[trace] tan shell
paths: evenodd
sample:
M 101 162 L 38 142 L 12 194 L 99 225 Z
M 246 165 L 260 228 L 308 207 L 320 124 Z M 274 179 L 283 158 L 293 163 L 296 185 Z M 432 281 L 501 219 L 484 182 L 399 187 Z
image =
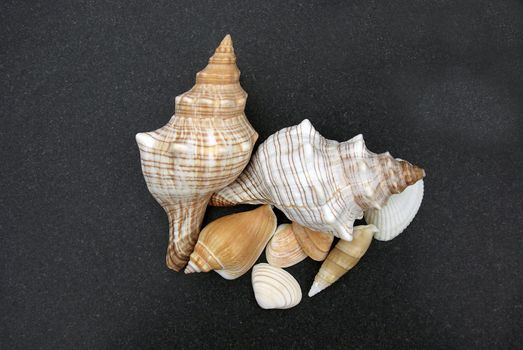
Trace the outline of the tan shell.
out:
M 358 226 L 354 227 L 354 239 L 351 241 L 340 240 L 329 254 L 315 277 L 313 284 L 308 294 L 310 298 L 331 285 L 355 266 L 366 252 L 372 240 L 373 236 L 379 230 L 373 225 L 366 225 L 364 226 Z
M 327 256 L 329 252 L 331 246 L 334 239 L 334 236 L 330 234 L 311 230 L 295 222 L 292 223 L 292 228 L 295 235 L 296 239 L 305 253 L 312 259 L 318 261 L 323 261 Z
M 425 176 L 424 170 L 403 160 L 394 159 L 389 153 L 376 154 L 368 150 L 361 134 L 342 143 L 326 139 L 314 129 L 310 121 L 304 120 L 298 125 L 282 129 L 271 136 L 260 145 L 247 167 L 234 182 L 212 196 L 211 205 L 233 205 L 241 203 L 256 204 L 272 204 L 283 212 L 290 220 L 310 229 L 331 234 L 345 240 L 351 240 L 354 221 L 363 217 L 363 211 L 372 208 L 382 208 L 392 194 L 398 193 Z
M 289 273 L 281 268 L 275 267 L 265 263 L 261 263 L 254 266 L 252 273 L 252 284 L 256 300 L 259 306 L 264 309 L 287 309 L 295 306 L 302 300 L 302 294 L 300 286 L 294 277 Z
M 274 235 L 271 239 L 266 248 L 266 259 L 270 265 L 278 267 L 289 267 L 294 265 L 305 259 L 307 256 L 296 239 L 291 224 L 282 224 L 278 226 Z
M 265 205 L 253 210 L 225 216 L 212 222 L 202 230 L 197 243 L 184 273 L 205 272 L 213 270 L 226 279 L 234 279 L 239 277 L 249 270 L 254 264 L 263 251 L 265 246 L 276 230 L 277 220 L 271 206 Z
M 137 134 L 136 138 L 140 151 L 142 170 L 149 191 L 166 212 L 169 219 L 169 242 L 166 260 L 168 267 L 178 271 L 186 265 L 198 237 L 205 210 L 212 193 L 219 190 L 236 179 L 249 161 L 253 146 L 258 136 L 246 118 L 244 110 L 247 95 L 239 83 L 239 74 L 231 38 L 227 34 L 209 61 L 207 67 L 197 74 L 195 87 L 176 98 L 175 114 L 167 124 L 158 130 Z

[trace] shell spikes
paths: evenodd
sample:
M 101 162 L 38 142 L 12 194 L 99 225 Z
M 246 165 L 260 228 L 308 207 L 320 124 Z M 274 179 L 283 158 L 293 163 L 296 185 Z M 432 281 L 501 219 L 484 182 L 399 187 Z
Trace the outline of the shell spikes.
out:
M 203 229 L 184 273 L 205 272 L 213 270 L 226 279 L 236 279 L 245 273 L 253 266 L 276 229 L 277 220 L 271 206 L 265 205 L 250 211 L 224 216 L 212 222 Z
M 361 135 L 341 143 L 323 138 L 307 119 L 298 125 L 282 129 L 269 137 L 259 147 L 244 172 L 231 184 L 214 194 L 210 201 L 211 205 L 233 205 L 242 203 L 255 204 L 271 204 L 278 208 L 292 221 L 311 230 L 328 233 L 345 240 L 351 241 L 354 221 L 362 218 L 365 210 L 383 207 L 392 194 L 401 192 L 408 186 L 415 183 L 425 175 L 424 170 L 405 161 L 395 159 L 388 153 L 376 154 L 368 150 Z
M 315 277 L 313 284 L 308 294 L 310 298 L 331 285 L 355 266 L 366 252 L 372 240 L 373 236 L 379 230 L 373 225 L 367 225 L 365 226 L 358 226 L 354 227 L 354 238 L 351 242 L 342 240 L 338 242 L 333 250 L 329 254 Z
M 226 186 L 238 177 L 249 161 L 253 147 L 258 135 L 249 123 L 244 113 L 245 104 L 247 95 L 239 83 L 239 70 L 237 66 L 231 38 L 228 34 L 218 47 L 205 68 L 196 75 L 196 83 L 192 89 L 176 97 L 175 102 L 175 114 L 165 126 L 152 132 L 140 133 L 135 136 L 140 150 L 142 171 L 149 191 L 167 213 L 169 218 L 169 242 L 166 261 L 168 267 L 176 271 L 183 269 L 187 262 L 197 240 L 206 207 L 212 194 Z

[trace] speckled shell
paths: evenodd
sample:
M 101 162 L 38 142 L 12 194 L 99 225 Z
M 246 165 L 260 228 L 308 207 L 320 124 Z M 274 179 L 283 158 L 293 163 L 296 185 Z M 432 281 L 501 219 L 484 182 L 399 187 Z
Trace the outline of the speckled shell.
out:
M 269 242 L 266 248 L 266 259 L 270 265 L 278 267 L 289 267 L 294 265 L 305 259 L 307 255 L 301 247 L 296 238 L 291 224 L 282 224 L 278 226 L 274 235 Z
M 262 263 L 254 266 L 252 273 L 252 284 L 256 300 L 259 306 L 264 309 L 286 309 L 294 307 L 301 301 L 302 297 L 301 289 L 295 278 L 288 272 L 280 268 L 268 264 Z
M 202 230 L 197 243 L 184 273 L 205 272 L 213 270 L 226 279 L 236 279 L 245 273 L 253 266 L 274 233 L 277 225 L 277 220 L 271 206 L 265 205 L 253 210 L 224 216 L 212 222 Z
M 404 231 L 412 221 L 416 215 L 420 207 L 423 198 L 424 190 L 424 183 L 421 179 L 413 185 L 406 188 L 402 193 L 392 195 L 387 203 L 381 210 L 373 209 L 366 210 L 364 215 L 367 223 L 375 225 L 379 230 L 373 237 L 382 241 L 388 241 L 394 238 Z
M 329 254 L 315 277 L 313 284 L 308 294 L 310 298 L 331 285 L 355 266 L 366 252 L 372 240 L 373 235 L 379 230 L 373 225 L 366 225 L 364 226 L 358 226 L 354 227 L 354 239 L 350 241 L 339 240 L 339 241 Z
M 389 153 L 377 154 L 368 151 L 361 134 L 343 143 L 325 139 L 317 132 L 307 119 L 298 125 L 283 129 L 270 136 L 258 149 L 248 166 L 236 181 L 213 195 L 210 205 L 234 205 L 240 203 L 248 203 L 252 204 L 269 203 L 280 209 L 290 220 L 315 231 L 330 233 L 345 240 L 351 240 L 354 221 L 363 217 L 363 211 L 370 208 L 381 208 L 392 194 L 401 192 L 409 185 L 413 184 L 424 176 L 424 170 L 404 161 L 394 159 Z
M 197 74 L 195 86 L 189 91 L 176 97 L 175 114 L 165 126 L 155 131 L 137 134 L 136 138 L 140 151 L 142 169 L 149 191 L 167 213 L 169 220 L 169 242 L 166 261 L 169 268 L 179 271 L 185 266 L 196 242 L 207 204 L 212 193 L 219 190 L 236 179 L 249 161 L 253 147 L 258 135 L 249 123 L 244 113 L 244 109 L 247 95 L 238 82 L 240 73 L 237 67 L 231 39 L 228 34 L 223 40 L 210 60 L 206 68 Z

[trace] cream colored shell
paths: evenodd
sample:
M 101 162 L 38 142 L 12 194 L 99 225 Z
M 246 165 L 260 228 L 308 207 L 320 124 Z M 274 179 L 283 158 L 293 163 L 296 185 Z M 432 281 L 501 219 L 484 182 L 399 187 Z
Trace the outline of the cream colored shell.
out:
M 264 309 L 287 309 L 295 306 L 302 300 L 302 294 L 300 286 L 294 277 L 289 273 L 282 269 L 265 263 L 261 263 L 254 266 L 252 273 L 252 284 L 256 300 L 259 306 Z
M 408 227 L 416 215 L 421 205 L 424 193 L 424 182 L 421 180 L 408 187 L 401 193 L 392 195 L 385 206 L 381 210 L 373 209 L 366 210 L 364 215 L 367 223 L 375 225 L 380 231 L 373 237 L 382 241 L 388 241 L 396 237 Z

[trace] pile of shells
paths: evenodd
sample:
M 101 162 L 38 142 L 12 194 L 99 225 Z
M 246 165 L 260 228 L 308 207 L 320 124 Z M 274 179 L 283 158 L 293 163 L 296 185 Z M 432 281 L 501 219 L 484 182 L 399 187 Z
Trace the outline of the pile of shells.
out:
M 226 279 L 236 279 L 252 269 L 252 283 L 256 301 L 264 309 L 295 307 L 302 299 L 301 289 L 295 278 L 283 269 L 294 265 L 308 258 L 323 262 L 308 293 L 310 297 L 330 286 L 356 265 L 368 249 L 373 237 L 379 240 L 391 240 L 405 230 L 419 210 L 423 196 L 424 170 L 403 160 L 393 158 L 389 153 L 376 154 L 367 149 L 362 134 L 342 143 L 324 138 L 307 119 L 296 125 L 282 129 L 266 139 L 250 157 L 258 135 L 246 118 L 244 111 L 247 95 L 240 85 L 238 69 L 230 35 L 226 35 L 204 69 L 197 74 L 195 87 L 175 98 L 175 113 L 167 124 L 158 130 L 136 134 L 136 140 L 139 147 L 143 174 L 149 191 L 165 210 L 169 220 L 169 241 L 165 263 L 171 269 L 188 273 L 215 271 Z M 239 204 L 258 204 L 256 209 L 219 218 L 199 231 L 208 204 L 215 206 L 231 206 Z M 278 225 L 274 207 L 282 211 L 292 223 Z M 254 265 L 264 250 L 267 263 Z M 369 225 L 354 226 L 355 220 L 364 218 Z M 334 238 L 340 238 L 332 249 Z

